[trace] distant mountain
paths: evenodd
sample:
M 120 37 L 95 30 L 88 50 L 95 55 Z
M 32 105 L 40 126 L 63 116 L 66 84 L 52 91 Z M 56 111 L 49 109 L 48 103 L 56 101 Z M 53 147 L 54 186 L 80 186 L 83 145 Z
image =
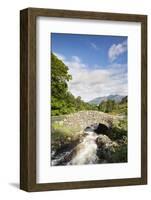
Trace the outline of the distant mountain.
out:
M 102 101 L 113 100 L 118 103 L 119 101 L 120 103 L 122 99 L 126 97 L 119 95 L 108 95 L 110 96 L 98 97 L 96 98 L 91 100 L 91 101 L 88 102 L 88 103 L 97 105 L 101 103 Z

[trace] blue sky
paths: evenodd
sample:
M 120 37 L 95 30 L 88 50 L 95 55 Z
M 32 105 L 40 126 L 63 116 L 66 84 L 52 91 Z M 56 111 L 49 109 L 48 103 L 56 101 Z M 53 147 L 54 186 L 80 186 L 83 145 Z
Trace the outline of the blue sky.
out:
M 51 51 L 59 57 L 69 68 L 69 73 L 73 76 L 72 81 L 69 82 L 69 90 L 76 96 L 81 96 L 83 100 L 88 101 L 94 98 L 101 96 L 106 96 L 112 94 L 127 95 L 127 36 L 114 36 L 92 35 L 73 34 L 51 33 Z

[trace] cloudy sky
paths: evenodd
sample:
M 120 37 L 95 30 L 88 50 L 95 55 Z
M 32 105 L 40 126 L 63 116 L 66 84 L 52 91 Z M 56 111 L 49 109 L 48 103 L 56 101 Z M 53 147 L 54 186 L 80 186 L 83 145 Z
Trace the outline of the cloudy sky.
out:
M 72 80 L 68 83 L 69 89 L 73 95 L 77 96 L 81 96 L 84 101 L 89 101 L 97 97 L 117 94 L 122 95 L 127 95 L 127 36 L 104 36 L 72 34 L 51 33 L 51 51 L 68 66 L 69 72 L 72 76 Z

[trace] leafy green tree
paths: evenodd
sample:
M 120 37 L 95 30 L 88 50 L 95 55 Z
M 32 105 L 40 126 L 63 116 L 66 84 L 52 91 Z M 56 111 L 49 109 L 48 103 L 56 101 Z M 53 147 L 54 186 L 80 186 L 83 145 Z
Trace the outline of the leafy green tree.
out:
M 67 83 L 68 81 L 72 79 L 71 75 L 68 74 L 68 67 L 52 53 L 51 56 L 51 86 L 52 96 L 57 97 L 64 97 L 66 93 L 68 88 Z
M 67 82 L 72 78 L 70 74 L 68 72 L 68 67 L 52 53 L 51 56 L 51 103 L 52 115 L 66 114 L 67 113 L 66 108 L 66 98 L 68 91 L 68 86 Z
M 106 113 L 111 112 L 115 109 L 116 105 L 115 101 L 113 100 L 106 100 L 108 101 L 103 101 L 99 104 L 98 109 L 99 110 L 103 112 L 108 112 Z

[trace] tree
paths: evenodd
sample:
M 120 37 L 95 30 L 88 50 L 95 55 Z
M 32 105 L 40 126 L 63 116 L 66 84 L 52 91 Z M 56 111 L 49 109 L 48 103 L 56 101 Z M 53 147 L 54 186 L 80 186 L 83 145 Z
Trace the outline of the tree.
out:
M 65 110 L 66 104 L 65 100 L 68 92 L 68 86 L 67 82 L 72 78 L 70 74 L 68 72 L 68 67 L 52 53 L 51 56 L 51 103 L 52 115 L 66 114 L 66 108 Z
M 72 79 L 71 75 L 69 74 L 68 73 L 68 67 L 52 53 L 51 56 L 51 86 L 52 96 L 57 97 L 64 97 L 66 93 L 68 88 L 67 83 L 68 81 Z
M 116 105 L 115 101 L 114 100 L 110 100 L 110 99 L 106 101 L 103 101 L 99 104 L 98 109 L 99 110 L 103 112 L 108 112 L 106 113 L 111 112 L 115 109 Z

